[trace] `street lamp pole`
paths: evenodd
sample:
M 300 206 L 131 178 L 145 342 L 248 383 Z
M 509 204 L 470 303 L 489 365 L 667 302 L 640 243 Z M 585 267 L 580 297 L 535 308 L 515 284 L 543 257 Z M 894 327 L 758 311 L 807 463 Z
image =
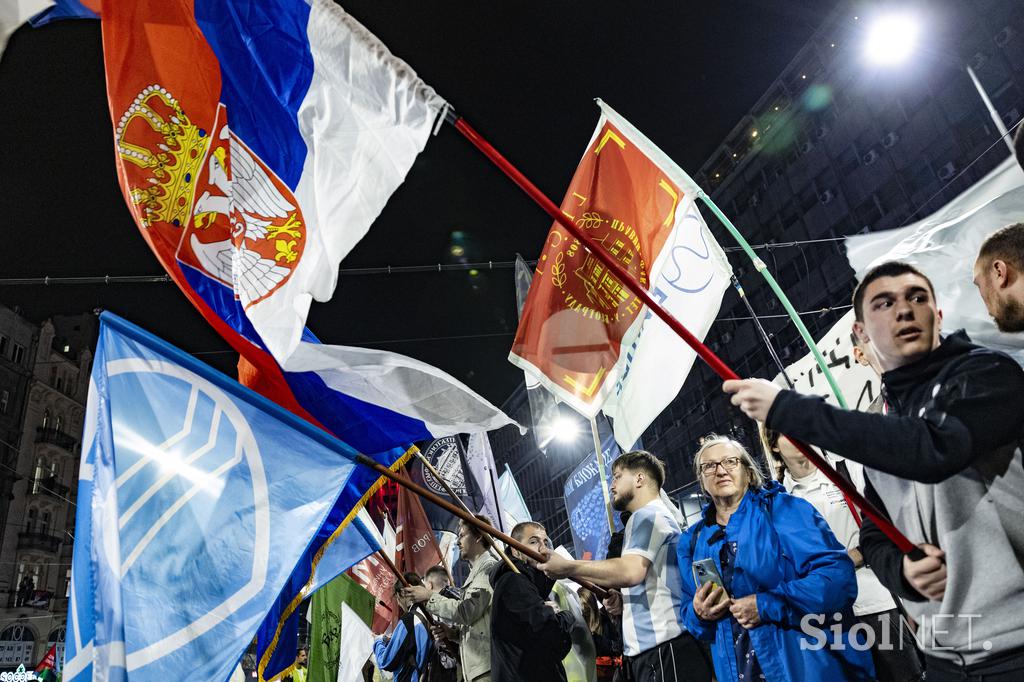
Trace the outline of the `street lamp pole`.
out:
M 995 125 L 998 132 L 1009 149 L 1011 155 L 1015 154 L 1015 150 L 1007 128 L 1004 122 L 995 108 L 990 98 L 971 66 L 967 65 L 965 68 Z

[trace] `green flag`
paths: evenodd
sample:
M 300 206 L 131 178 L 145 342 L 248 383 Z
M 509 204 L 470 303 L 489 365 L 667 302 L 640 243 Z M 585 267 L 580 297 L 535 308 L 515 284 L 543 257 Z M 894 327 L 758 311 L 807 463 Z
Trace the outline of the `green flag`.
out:
M 309 662 L 307 682 L 337 682 L 339 666 L 339 644 L 341 633 L 341 606 L 343 602 L 359 615 L 367 626 L 371 625 L 374 608 L 374 597 L 347 575 L 343 574 L 319 590 L 312 596 Z

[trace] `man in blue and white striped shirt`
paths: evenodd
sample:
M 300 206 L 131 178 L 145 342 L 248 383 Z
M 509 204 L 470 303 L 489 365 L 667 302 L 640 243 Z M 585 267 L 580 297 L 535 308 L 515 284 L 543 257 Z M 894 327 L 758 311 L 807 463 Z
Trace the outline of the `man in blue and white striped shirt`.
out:
M 599 561 L 570 561 L 553 554 L 539 567 L 551 577 L 571 577 L 588 580 L 607 588 L 618 588 L 604 604 L 615 612 L 621 607 L 624 649 L 623 670 L 626 680 L 641 682 L 702 681 L 711 679 L 711 668 L 703 649 L 679 622 L 681 578 L 676 559 L 676 547 L 681 531 L 674 513 L 662 499 L 661 491 L 665 478 L 664 464 L 649 452 L 636 451 L 621 455 L 613 464 L 612 503 L 615 510 L 632 512 L 626 525 L 621 557 Z

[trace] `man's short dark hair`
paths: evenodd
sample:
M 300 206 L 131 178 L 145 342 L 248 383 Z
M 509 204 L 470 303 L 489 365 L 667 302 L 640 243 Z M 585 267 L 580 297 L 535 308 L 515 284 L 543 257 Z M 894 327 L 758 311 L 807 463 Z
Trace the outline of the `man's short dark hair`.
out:
M 1010 225 L 1000 229 L 989 236 L 982 244 L 979 251 L 978 259 L 985 259 L 987 263 L 992 259 L 997 258 L 1008 262 L 1018 270 L 1024 271 L 1024 222 Z
M 510 535 L 516 540 L 521 542 L 526 535 L 527 531 L 530 527 L 535 527 L 540 529 L 546 531 L 545 527 L 541 523 L 534 521 L 525 521 L 516 524 L 512 529 Z
M 423 585 L 423 580 L 416 572 L 404 572 L 402 575 L 406 582 L 411 586 L 419 586 Z M 393 587 L 395 595 L 399 594 L 405 586 L 401 581 L 396 580 Z
M 613 470 L 620 468 L 642 472 L 651 478 L 657 485 L 659 489 L 664 485 L 666 473 L 664 463 L 650 452 L 640 450 L 625 453 L 616 458 L 611 466 Z
M 1018 163 L 1024 170 L 1024 124 L 1018 124 L 1017 130 L 1014 139 L 1014 143 L 1015 155 Z
M 907 274 L 913 274 L 922 278 L 926 281 L 933 299 L 936 299 L 934 288 L 930 279 L 922 272 L 911 264 L 900 261 L 890 261 L 881 264 L 869 270 L 855 288 L 852 301 L 856 320 L 860 322 L 864 321 L 863 310 L 863 300 L 867 286 L 875 280 L 885 277 L 895 277 Z
M 464 519 L 460 519 L 459 524 L 465 527 L 471 536 L 486 541 L 489 537 L 486 533 Z M 474 517 L 485 524 L 493 527 L 493 523 L 490 518 L 482 514 L 475 514 Z
M 441 565 L 436 565 L 430 567 L 426 572 L 424 576 L 425 579 L 429 579 L 435 575 L 439 575 L 442 579 L 447 580 L 448 578 L 448 574 L 445 568 Z

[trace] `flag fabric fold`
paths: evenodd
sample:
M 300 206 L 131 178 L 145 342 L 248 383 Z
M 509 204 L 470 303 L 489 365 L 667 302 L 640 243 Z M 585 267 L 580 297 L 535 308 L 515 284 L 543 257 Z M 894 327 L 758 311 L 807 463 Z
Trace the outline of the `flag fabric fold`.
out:
M 198 678 L 227 679 L 302 556 L 325 521 L 354 469 L 356 450 L 122 319 L 104 312 L 90 384 L 80 474 L 64 680 L 133 680 Z
M 300 559 L 281 593 L 257 632 L 257 680 L 265 682 L 282 678 L 295 668 L 299 644 L 299 607 L 302 601 L 333 579 L 381 548 L 379 536 L 360 500 L 355 499 L 351 478 L 325 521 Z
M 442 563 L 442 555 L 422 502 L 418 496 L 402 485 L 398 493 L 396 537 L 396 566 L 403 572 L 412 572 L 423 577 L 429 568 Z
M 358 613 L 344 601 L 341 606 L 339 649 L 339 665 L 337 682 L 357 682 L 363 679 L 362 669 L 368 658 L 372 655 L 374 638 L 372 630 L 366 623 L 362 613 Z
M 560 415 L 556 399 L 545 387 L 537 376 L 529 370 L 524 369 L 525 386 L 531 414 L 533 436 L 539 450 L 546 453 L 547 448 L 554 436 L 554 424 Z M 532 282 L 534 278 L 534 270 L 529 267 L 521 255 L 517 254 L 514 269 L 514 277 L 518 315 L 521 319 Z
M 505 469 L 499 478 L 499 501 L 504 527 L 511 529 L 518 523 L 532 520 L 532 516 L 526 504 L 519 487 L 507 463 Z
M 557 222 L 552 227 L 537 267 L 509 358 L 514 364 L 537 377 L 556 396 L 589 419 L 602 409 L 615 421 L 616 438 L 624 448 L 633 443 L 678 392 L 696 356 L 645 308 L 639 299 Z M 694 202 L 699 192 L 685 173 L 628 122 L 600 101 L 601 118 L 561 205 L 561 210 L 702 340 L 717 313 L 731 273 L 725 254 L 713 239 Z
M 469 436 L 465 457 L 466 468 L 475 483 L 475 487 L 479 492 L 478 512 L 488 517 L 496 527 L 504 532 L 510 530 L 503 527 L 500 511 L 500 503 L 498 497 L 498 480 L 499 474 L 494 459 L 488 433 L 474 433 Z

